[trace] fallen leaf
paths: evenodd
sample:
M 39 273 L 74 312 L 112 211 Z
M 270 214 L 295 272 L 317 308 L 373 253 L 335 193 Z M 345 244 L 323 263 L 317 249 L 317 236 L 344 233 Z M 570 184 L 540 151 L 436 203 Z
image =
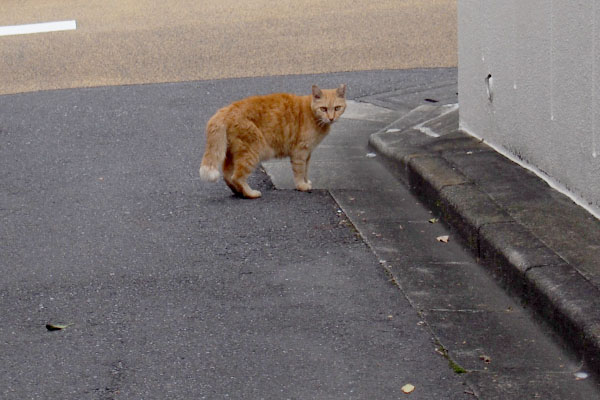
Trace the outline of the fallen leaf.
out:
M 490 357 L 485 355 L 481 355 L 479 358 L 487 364 L 491 363 L 491 359 Z
M 402 387 L 402 391 L 406 394 L 408 394 L 414 391 L 415 387 L 411 384 L 407 384 Z
M 444 243 L 448 243 L 449 241 L 449 236 L 447 235 L 443 235 L 445 236 L 439 236 L 435 239 L 438 241 Z
M 437 218 L 432 218 L 428 220 L 428 222 L 434 224 L 432 223 L 436 223 L 440 220 Z
M 63 330 L 67 328 L 73 324 L 46 324 L 46 328 L 48 331 L 52 331 Z

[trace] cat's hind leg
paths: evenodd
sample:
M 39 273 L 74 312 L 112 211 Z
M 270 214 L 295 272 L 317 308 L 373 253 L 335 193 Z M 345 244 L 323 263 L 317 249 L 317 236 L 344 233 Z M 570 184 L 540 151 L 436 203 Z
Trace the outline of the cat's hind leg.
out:
M 233 165 L 234 161 L 233 162 L 233 157 L 230 151 L 228 150 L 225 158 L 223 164 L 223 177 L 226 184 L 231 189 L 234 194 L 238 195 L 242 195 L 238 188 L 234 185 L 232 181 L 233 169 L 234 169 Z
M 255 168 L 259 161 L 259 156 L 251 150 L 240 152 L 233 158 L 233 166 L 231 178 L 228 184 L 232 190 L 242 195 L 243 197 L 252 199 L 261 197 L 261 192 L 253 189 L 247 184 L 247 179 Z
M 239 119 L 231 126 L 229 132 L 230 146 L 228 150 L 229 156 L 224 163 L 224 167 L 228 172 L 224 174 L 228 176 L 226 180 L 228 185 L 234 192 L 251 199 L 261 197 L 261 192 L 253 189 L 247 184 L 247 179 L 257 166 L 260 160 L 260 153 L 265 144 L 260 140 L 263 136 L 261 131 L 253 122 L 243 119 Z

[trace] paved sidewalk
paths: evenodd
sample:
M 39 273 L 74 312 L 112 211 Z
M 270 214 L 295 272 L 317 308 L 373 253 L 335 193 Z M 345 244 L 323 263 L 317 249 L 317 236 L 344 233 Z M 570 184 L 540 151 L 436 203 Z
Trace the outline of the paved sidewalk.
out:
M 598 373 L 600 366 L 600 222 L 564 195 L 551 188 L 539 177 L 504 157 L 482 142 L 458 130 L 458 106 L 423 105 L 370 136 L 370 146 L 383 156 L 392 172 L 404 182 L 450 226 L 457 232 L 473 253 L 506 290 L 515 296 L 538 317 L 550 326 L 566 344 L 582 356 L 589 369 Z
M 403 166 L 392 157 L 388 168 L 380 162 L 382 158 L 367 148 L 370 136 L 376 131 L 390 139 L 388 144 L 400 153 L 414 150 L 410 143 L 402 141 L 408 127 L 419 126 L 418 130 L 412 131 L 414 141 L 430 142 L 437 140 L 431 137 L 449 126 L 456 130 L 456 87 L 456 82 L 440 85 L 407 81 L 404 87 L 350 101 L 346 112 L 334 126 L 331 133 L 313 153 L 310 174 L 314 190 L 328 190 L 339 206 L 340 215 L 345 215 L 378 258 L 382 268 L 420 316 L 422 325 L 429 328 L 438 354 L 448 359 L 449 367 L 456 372 L 467 385 L 465 392 L 478 399 L 508 399 L 533 398 L 556 399 L 597 399 L 600 389 L 594 379 L 580 379 L 591 371 L 579 353 L 571 351 L 548 327 L 538 323 L 516 297 L 505 292 L 489 273 L 489 267 L 480 264 L 480 257 L 464 247 L 455 229 L 435 220 L 435 215 L 410 192 L 408 182 Z M 289 160 L 272 160 L 262 164 L 278 191 L 294 188 Z M 429 170 L 432 179 L 440 179 L 448 175 L 442 170 Z M 427 192 L 424 200 L 435 208 L 435 192 Z M 451 238 L 447 244 L 435 239 L 447 235 Z M 429 123 L 422 123 L 442 114 L 446 115 Z M 430 104 L 445 104 L 441 108 Z

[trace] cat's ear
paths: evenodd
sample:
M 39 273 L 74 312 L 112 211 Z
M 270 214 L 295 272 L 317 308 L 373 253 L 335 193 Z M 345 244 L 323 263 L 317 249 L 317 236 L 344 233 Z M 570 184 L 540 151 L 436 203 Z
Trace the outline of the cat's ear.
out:
M 317 85 L 313 85 L 312 88 L 312 94 L 315 100 L 316 99 L 321 99 L 323 95 L 322 91 L 321 90 Z
M 336 89 L 336 93 L 339 98 L 345 98 L 346 88 L 346 84 L 342 84 Z

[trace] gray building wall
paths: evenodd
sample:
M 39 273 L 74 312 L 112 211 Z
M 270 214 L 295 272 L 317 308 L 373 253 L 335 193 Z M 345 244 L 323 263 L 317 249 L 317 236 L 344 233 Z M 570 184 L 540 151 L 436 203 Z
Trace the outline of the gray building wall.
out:
M 600 65 L 600 0 L 458 0 L 459 38 L 459 66 L 458 70 L 460 117 L 461 128 L 525 165 L 544 177 L 559 190 L 564 189 L 596 216 L 600 215 Z

